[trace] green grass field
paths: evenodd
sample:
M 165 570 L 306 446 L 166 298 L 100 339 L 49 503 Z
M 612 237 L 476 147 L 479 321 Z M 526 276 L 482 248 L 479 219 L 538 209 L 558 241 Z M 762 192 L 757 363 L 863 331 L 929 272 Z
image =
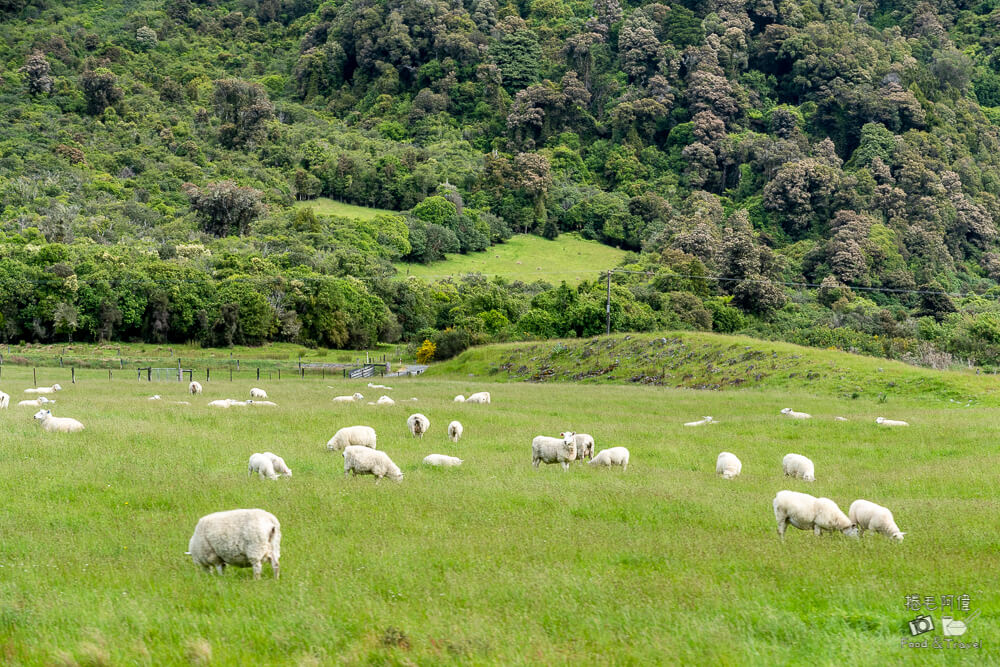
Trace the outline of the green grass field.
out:
M 279 408 L 206 408 L 212 398 L 247 396 L 252 380 L 207 382 L 203 397 L 189 397 L 180 384 L 109 380 L 97 370 L 80 371 L 76 386 L 61 380 L 64 369 L 47 369 L 39 383 L 62 382 L 53 413 L 85 422 L 83 434 L 44 434 L 32 420 L 33 407 L 1 410 L 0 484 L 3 539 L 0 543 L 0 646 L 5 664 L 263 664 L 704 664 L 753 665 L 938 664 L 942 659 L 995 664 L 1000 631 L 997 572 L 995 410 L 949 403 L 946 396 L 903 392 L 883 404 L 866 394 L 855 400 L 801 386 L 706 391 L 626 384 L 519 383 L 446 375 L 388 381 L 395 399 L 419 398 L 390 407 L 331 403 L 331 396 L 360 389 L 369 401 L 381 394 L 357 383 L 294 379 L 261 383 Z M 280 582 L 231 567 L 222 578 L 205 574 L 184 555 L 195 524 L 203 514 L 240 507 L 262 507 L 280 518 L 283 534 Z M 777 539 L 770 500 L 785 487 L 832 498 L 845 510 L 858 497 L 889 506 L 907 539 L 899 545 L 873 534 L 857 542 L 838 534 L 819 537 L 791 528 L 784 544 Z M 982 647 L 941 651 L 904 647 L 906 621 L 921 613 L 905 608 L 905 596 L 966 595 L 980 615 L 962 638 Z M 632 450 L 629 471 L 530 466 L 530 438 L 568 429 L 590 432 L 601 448 L 622 444 Z M 324 451 L 324 443 L 339 427 L 367 423 L 406 475 L 401 484 L 343 477 L 341 456 Z M 275 482 L 246 479 L 248 455 L 266 449 L 285 457 L 295 476 Z M 817 479 L 813 485 L 782 478 L 779 460 L 790 450 L 813 458 Z M 743 475 L 730 483 L 716 478 L 713 465 L 719 450 L 734 451 L 743 461 Z M 0 385 L 17 402 L 31 379 L 31 369 L 6 367 Z M 459 469 L 425 469 L 419 461 L 432 451 L 464 457 Z M 431 429 L 421 441 L 409 436 L 404 419 L 417 410 L 430 417 Z M 453 395 L 491 390 L 492 405 L 455 404 Z M 444 428 L 454 418 L 465 424 L 461 443 L 449 443 Z M 910 428 L 884 429 L 872 423 L 878 415 L 910 421 Z M 812 421 L 791 421 L 777 414 L 784 407 L 811 412 Z M 692 430 L 681 423 L 709 414 L 721 423 Z M 841 355 L 841 364 L 886 365 L 886 361 Z M 822 351 L 816 364 L 839 355 Z
M 341 202 L 331 199 L 322 197 L 317 199 L 298 201 L 294 204 L 296 208 L 312 208 L 317 215 L 346 217 L 351 218 L 370 219 L 382 214 L 400 214 L 396 211 L 360 206 Z
M 564 281 L 574 283 L 595 277 L 603 270 L 617 266 L 625 252 L 595 241 L 585 240 L 578 234 L 561 234 L 555 241 L 532 235 L 516 235 L 503 244 L 493 246 L 484 252 L 449 255 L 447 260 L 429 264 L 395 263 L 401 277 L 414 276 L 430 280 L 473 273 L 479 273 L 527 282 L 542 280 L 554 284 Z

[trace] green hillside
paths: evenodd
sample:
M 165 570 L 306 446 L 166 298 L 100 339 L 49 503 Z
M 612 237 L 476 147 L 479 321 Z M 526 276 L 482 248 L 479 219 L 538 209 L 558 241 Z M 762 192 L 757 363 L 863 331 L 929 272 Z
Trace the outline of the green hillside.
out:
M 333 200 L 328 198 L 321 197 L 313 199 L 295 202 L 295 208 L 312 208 L 317 215 L 366 219 L 373 219 L 382 214 L 393 214 L 394 212 L 388 210 L 355 205 Z

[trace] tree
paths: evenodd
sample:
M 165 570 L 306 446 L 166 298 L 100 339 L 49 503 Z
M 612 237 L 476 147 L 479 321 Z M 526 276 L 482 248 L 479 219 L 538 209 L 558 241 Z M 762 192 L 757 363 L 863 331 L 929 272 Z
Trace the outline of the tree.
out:
M 51 75 L 51 66 L 44 54 L 40 51 L 34 51 L 26 60 L 24 66 L 19 71 L 24 72 L 28 80 L 28 89 L 30 94 L 35 95 L 51 92 L 54 81 Z
M 107 108 L 116 104 L 124 98 L 124 94 L 117 84 L 117 77 L 112 71 L 103 67 L 85 71 L 82 76 L 82 85 L 87 104 L 88 113 L 95 115 L 102 113 Z
M 214 82 L 213 102 L 216 114 L 222 122 L 219 132 L 220 139 L 224 145 L 231 147 L 251 148 L 265 139 L 267 124 L 274 116 L 274 107 L 268 97 L 266 90 L 259 84 L 236 79 L 221 79 Z
M 66 302 L 60 302 L 56 306 L 53 312 L 53 324 L 56 332 L 67 334 L 67 342 L 72 343 L 72 334 L 76 330 L 78 323 L 78 311 L 73 305 Z
M 202 222 L 202 227 L 205 232 L 217 236 L 227 236 L 234 233 L 243 235 L 250 224 L 265 212 L 266 208 L 262 202 L 262 192 L 249 187 L 240 187 L 230 180 L 217 183 L 211 183 L 202 189 L 189 183 L 184 185 L 184 191 L 188 195 L 192 208 L 198 215 Z

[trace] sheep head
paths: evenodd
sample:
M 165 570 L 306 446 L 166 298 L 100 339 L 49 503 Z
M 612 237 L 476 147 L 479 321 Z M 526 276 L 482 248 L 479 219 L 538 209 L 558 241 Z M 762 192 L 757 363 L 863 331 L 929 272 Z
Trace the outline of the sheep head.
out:
M 51 416 L 51 411 L 46 409 L 41 409 L 34 415 L 34 419 L 39 420 L 44 420 Z

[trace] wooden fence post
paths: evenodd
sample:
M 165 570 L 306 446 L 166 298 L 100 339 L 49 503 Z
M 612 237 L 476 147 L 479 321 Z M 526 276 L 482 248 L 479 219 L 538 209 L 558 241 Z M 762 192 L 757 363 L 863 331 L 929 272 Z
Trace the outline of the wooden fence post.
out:
M 71 367 L 71 383 L 75 385 L 75 367 Z
M 37 388 L 37 369 L 33 367 L 33 386 Z

